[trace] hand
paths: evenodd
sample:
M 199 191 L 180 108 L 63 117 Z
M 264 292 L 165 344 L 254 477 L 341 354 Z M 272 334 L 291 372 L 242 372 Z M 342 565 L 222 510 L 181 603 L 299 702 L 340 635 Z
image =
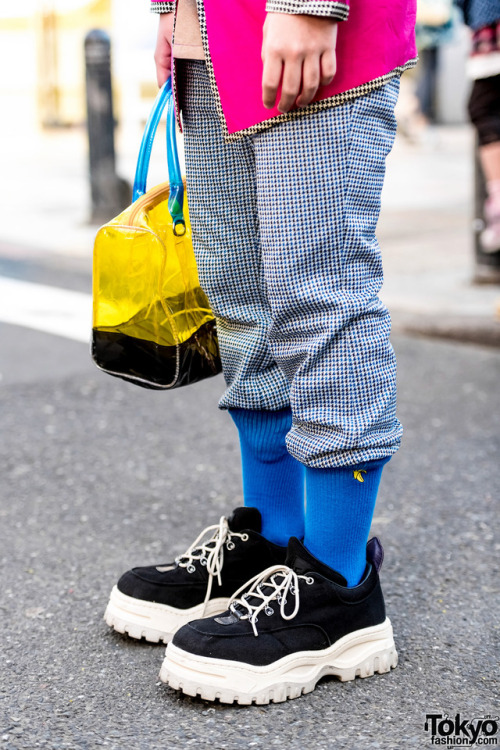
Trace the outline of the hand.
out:
M 172 36 L 173 32 L 174 12 L 170 13 L 161 13 L 159 16 L 159 23 L 156 47 L 154 56 L 156 67 L 157 78 L 158 86 L 161 87 L 171 75 L 172 49 Z
M 269 109 L 275 106 L 278 89 L 281 83 L 282 87 L 278 110 L 283 113 L 287 112 L 294 106 L 303 107 L 312 101 L 319 87 L 329 84 L 333 80 L 336 70 L 336 60 L 335 51 L 337 36 L 337 22 L 332 19 L 317 16 L 276 13 L 268 13 L 264 24 L 262 52 L 262 59 L 264 64 L 262 84 L 264 106 Z

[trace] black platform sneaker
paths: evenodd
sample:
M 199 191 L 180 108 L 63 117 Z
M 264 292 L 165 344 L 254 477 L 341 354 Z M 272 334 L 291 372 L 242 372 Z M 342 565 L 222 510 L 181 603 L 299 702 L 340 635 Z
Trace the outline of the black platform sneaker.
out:
M 184 554 L 176 558 L 173 563 L 156 566 L 134 568 L 123 575 L 113 589 L 104 616 L 106 623 L 117 631 L 138 639 L 143 638 L 152 642 L 169 642 L 176 630 L 191 620 L 224 612 L 227 608 L 232 594 L 248 580 L 271 565 L 283 563 L 288 549 L 269 542 L 259 533 L 261 529 L 261 517 L 258 509 L 241 507 L 236 509 L 230 518 L 222 517 L 218 525 L 207 527 Z
M 187 694 L 225 703 L 260 704 L 284 701 L 312 691 L 323 675 L 335 675 L 342 681 L 388 672 L 398 663 L 391 624 L 385 613 L 385 607 L 378 574 L 384 553 L 378 539 L 372 539 L 367 545 L 367 567 L 364 578 L 356 587 L 348 588 L 342 576 L 313 557 L 297 539 L 291 538 L 285 565 L 276 565 L 257 575 L 234 595 L 226 612 L 221 615 L 191 622 L 178 631 L 167 648 L 160 675 L 162 681 Z

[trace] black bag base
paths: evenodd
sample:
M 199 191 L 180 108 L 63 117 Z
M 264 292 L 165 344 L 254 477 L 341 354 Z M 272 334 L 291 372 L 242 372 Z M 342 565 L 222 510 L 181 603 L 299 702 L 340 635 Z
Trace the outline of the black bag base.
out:
M 217 374 L 222 370 L 216 334 L 215 321 L 211 320 L 203 326 L 185 342 L 178 345 L 166 346 L 149 341 L 134 338 L 121 333 L 106 331 L 94 328 L 92 332 L 91 354 L 96 365 L 105 372 L 145 388 L 157 390 L 166 390 L 190 384 Z

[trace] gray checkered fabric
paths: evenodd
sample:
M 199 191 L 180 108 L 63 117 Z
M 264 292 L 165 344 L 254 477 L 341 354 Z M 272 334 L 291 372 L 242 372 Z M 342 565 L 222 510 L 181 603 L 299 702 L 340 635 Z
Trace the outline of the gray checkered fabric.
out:
M 383 281 L 381 256 L 375 233 L 386 162 L 395 134 L 394 108 L 400 83 L 398 79 L 352 102 L 269 128 L 265 132 L 225 144 L 203 62 L 179 61 L 179 102 L 183 113 L 189 207 L 200 280 L 215 313 L 226 385 L 220 408 L 276 410 L 291 406 L 294 424 L 287 437 L 287 449 L 296 459 L 311 467 L 343 466 L 391 455 L 399 448 L 402 428 L 395 415 L 395 356 L 389 340 L 390 316 L 377 296 Z
M 341 21 L 346 20 L 349 14 L 349 6 L 347 3 L 337 2 L 334 0 L 266 0 L 266 12 L 277 12 L 293 14 L 307 14 L 334 18 Z

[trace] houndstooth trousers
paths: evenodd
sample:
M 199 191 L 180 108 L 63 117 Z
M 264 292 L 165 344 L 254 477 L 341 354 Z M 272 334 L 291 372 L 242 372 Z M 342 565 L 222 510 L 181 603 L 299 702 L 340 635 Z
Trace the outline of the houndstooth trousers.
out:
M 204 62 L 178 61 L 179 95 L 185 141 L 187 192 L 199 278 L 215 314 L 226 386 L 219 407 L 253 410 L 292 409 L 293 423 L 286 440 L 289 453 L 307 466 L 324 468 L 350 465 L 392 455 L 399 447 L 402 429 L 396 417 L 396 362 L 390 343 L 390 314 L 377 296 L 383 281 L 381 254 L 375 235 L 387 155 L 392 147 L 396 128 L 394 110 L 399 88 L 399 79 L 348 103 L 272 126 L 261 133 L 225 144 Z

